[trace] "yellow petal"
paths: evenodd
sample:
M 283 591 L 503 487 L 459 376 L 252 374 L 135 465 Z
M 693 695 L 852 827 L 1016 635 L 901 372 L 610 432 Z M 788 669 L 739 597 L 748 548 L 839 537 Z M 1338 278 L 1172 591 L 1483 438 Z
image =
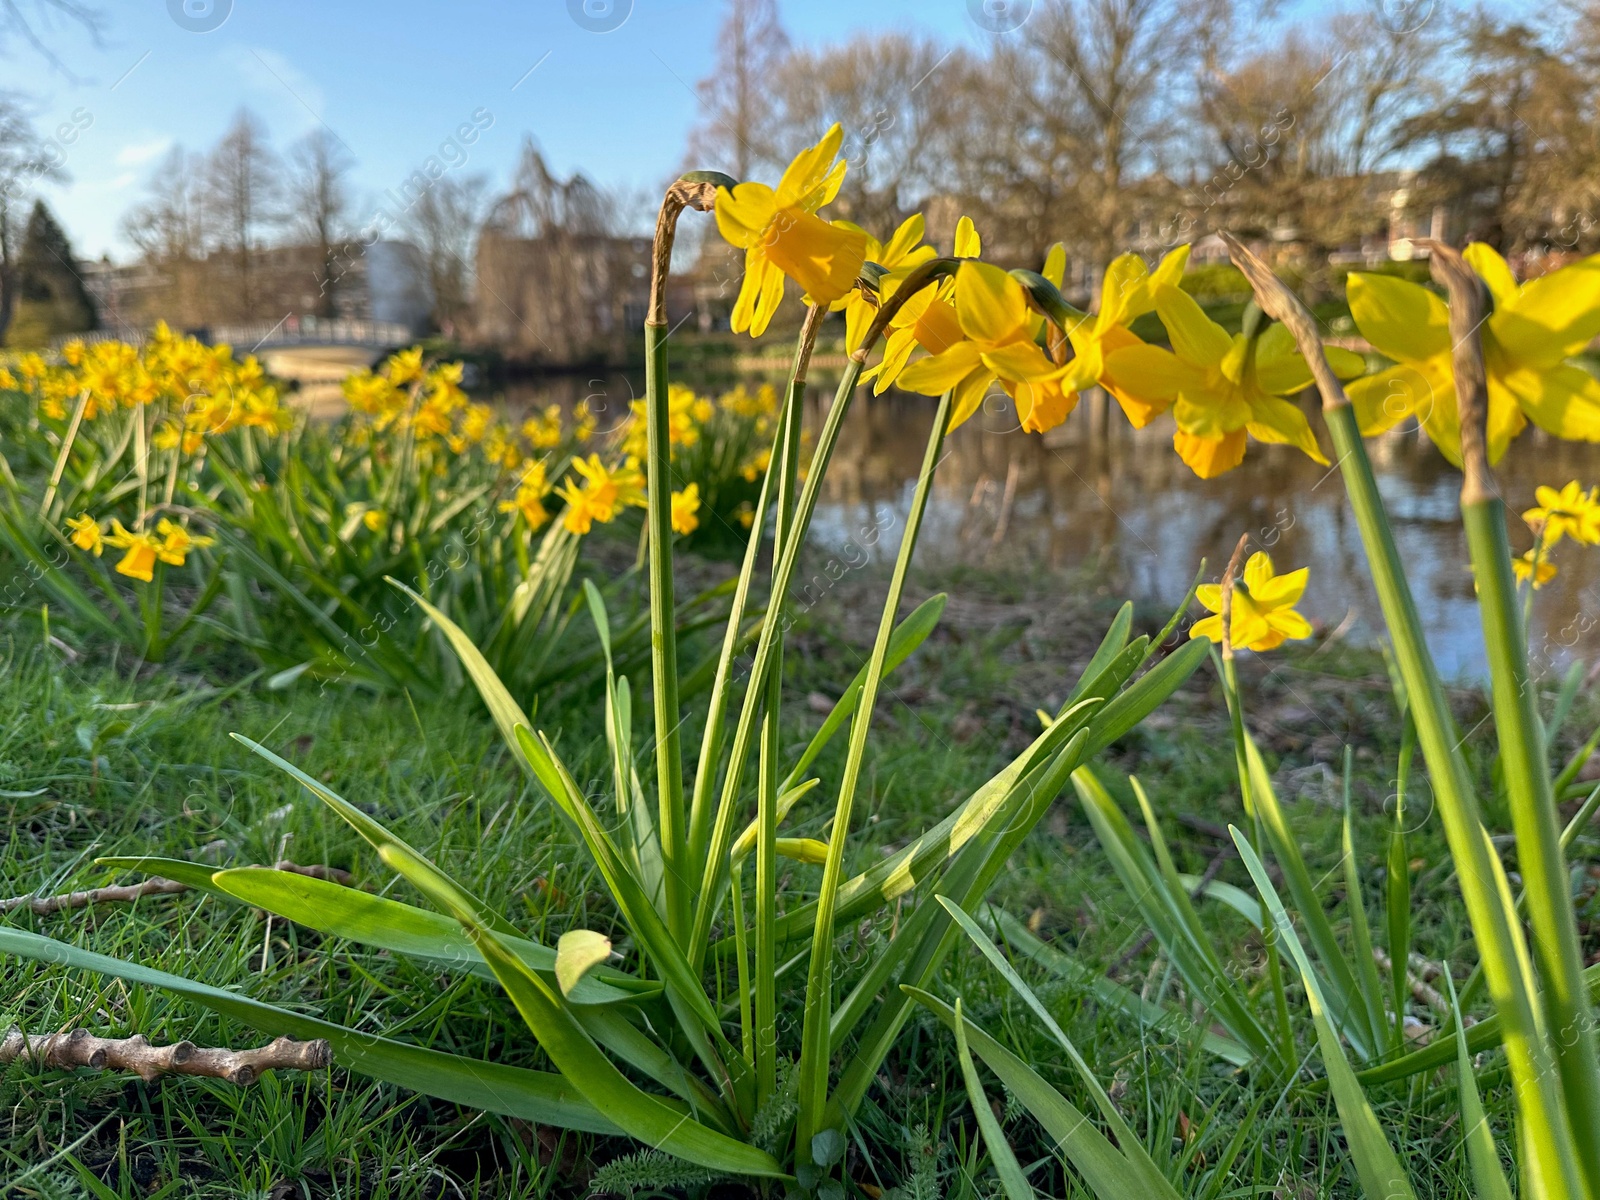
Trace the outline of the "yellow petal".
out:
M 1275 575 L 1273 561 L 1266 551 L 1257 551 L 1247 560 L 1242 575 L 1245 585 L 1255 599 L 1262 599 L 1261 592 Z
M 1207 316 L 1195 300 L 1176 286 L 1164 286 L 1156 290 L 1155 307 L 1168 333 L 1174 352 L 1182 359 L 1198 366 L 1211 367 L 1220 365 L 1233 346 L 1233 338 Z
M 1381 353 L 1397 361 L 1412 362 L 1449 353 L 1451 344 L 1448 328 L 1448 309 L 1442 298 L 1422 286 L 1387 276 L 1352 272 L 1347 283 L 1347 296 L 1353 318 L 1362 335 Z
M 1515 296 L 1496 308 L 1487 325 L 1490 337 L 1516 365 L 1552 366 L 1581 350 L 1600 333 L 1600 255 L 1591 256 L 1525 284 Z
M 1542 429 L 1566 440 L 1600 442 L 1600 381 L 1580 368 L 1572 365 L 1561 365 L 1550 369 L 1514 371 L 1491 380 L 1491 395 L 1495 382 L 1502 384 L 1532 421 Z
M 1265 614 L 1265 619 L 1280 642 L 1286 638 L 1297 640 L 1312 637 L 1313 629 L 1308 620 L 1301 614 L 1291 609 L 1284 608 Z
M 1124 324 L 1153 307 L 1153 299 L 1148 286 L 1148 270 L 1142 258 L 1135 253 L 1125 253 L 1112 260 L 1108 265 L 1103 276 L 1098 324 L 1103 327 L 1115 324 Z
M 1204 438 L 1178 431 L 1174 436 L 1174 447 L 1183 461 L 1202 479 L 1214 478 L 1239 465 L 1245 453 L 1247 439 L 1243 428 L 1220 438 Z
M 962 331 L 969 337 L 994 344 L 1004 343 L 1026 336 L 1030 311 L 1022 286 L 1005 271 L 992 265 L 976 261 L 964 261 L 957 270 L 955 304 Z
M 1363 435 L 1374 436 L 1387 430 L 1408 417 L 1431 412 L 1440 397 L 1454 404 L 1453 380 L 1446 360 L 1433 360 L 1417 364 L 1403 363 L 1352 381 L 1345 390 L 1353 406 L 1358 425 Z
M 776 193 L 777 207 L 800 206 L 812 212 L 835 197 L 844 174 L 846 164 L 834 162 L 842 143 L 842 127 L 836 122 L 818 143 L 801 151 L 791 162 L 781 178 Z
M 1016 341 L 982 351 L 982 362 L 1002 378 L 1017 381 L 1034 381 L 1060 378 L 1067 369 L 1052 362 L 1034 342 Z
M 975 414 L 981 406 L 994 376 L 980 366 L 958 381 L 954 388 L 951 413 L 945 432 L 950 433 Z
M 1190 627 L 1189 636 L 1191 640 L 1203 637 L 1220 644 L 1223 639 L 1223 627 L 1220 615 L 1214 615 L 1194 622 Z
M 1059 290 L 1063 285 L 1066 267 L 1066 253 L 1063 243 L 1057 242 L 1051 246 L 1047 253 L 1041 274 Z
M 885 341 L 882 360 L 875 369 L 876 375 L 873 385 L 874 395 L 880 395 L 895 383 L 918 343 L 911 328 L 893 330 Z
M 922 214 L 917 213 L 905 220 L 896 230 L 882 251 L 884 261 L 879 265 L 890 266 L 899 266 L 901 259 L 912 251 L 923 238 L 925 230 L 925 221 Z M 929 247 L 929 256 L 933 256 L 933 250 Z
M 1190 253 L 1190 245 L 1184 244 L 1167 253 L 1150 277 L 1150 287 L 1153 291 L 1162 286 L 1178 286 L 1185 272 Z
M 921 359 L 905 367 L 898 376 L 897 385 L 905 390 L 927 395 L 938 395 L 955 387 L 970 373 L 981 369 L 981 351 L 977 345 L 969 341 L 961 341 L 944 352 Z M 985 370 L 985 377 L 993 377 Z
M 1221 599 L 1221 589 L 1219 584 L 1202 584 L 1197 586 L 1195 595 L 1197 600 L 1206 608 L 1213 613 L 1220 613 Z
M 1497 309 L 1510 301 L 1518 294 L 1519 286 L 1506 260 L 1487 243 L 1476 241 L 1467 245 L 1462 252 L 1464 259 L 1486 284 Z
M 1183 388 L 1197 388 L 1203 383 L 1203 372 L 1181 360 L 1166 348 L 1142 344 L 1117 349 L 1105 357 L 1105 376 L 1116 390 L 1148 403 L 1164 408 L 1172 402 Z
M 764 244 L 767 258 L 804 289 L 815 303 L 828 304 L 848 294 L 855 286 L 865 258 L 867 236 L 858 230 L 835 226 L 798 207 L 781 208 Z
M 726 241 L 738 247 L 747 249 L 763 237 L 767 226 L 777 212 L 773 189 L 757 181 L 738 184 L 734 189 L 718 188 L 715 206 L 715 215 L 719 231 Z
M 1247 426 L 1250 433 L 1262 442 L 1293 445 L 1317 462 L 1325 464 L 1329 462 L 1319 448 L 1314 434 L 1303 411 L 1291 401 L 1269 396 L 1261 396 L 1250 401 L 1251 419 Z
M 1487 452 L 1491 464 L 1497 463 L 1503 456 L 1512 441 L 1520 434 L 1527 424 L 1527 419 L 1517 397 L 1505 388 L 1498 378 L 1491 375 L 1488 380 Z
M 953 240 L 952 256 L 958 258 L 977 258 L 981 253 L 981 238 L 972 220 L 965 215 L 958 220 Z

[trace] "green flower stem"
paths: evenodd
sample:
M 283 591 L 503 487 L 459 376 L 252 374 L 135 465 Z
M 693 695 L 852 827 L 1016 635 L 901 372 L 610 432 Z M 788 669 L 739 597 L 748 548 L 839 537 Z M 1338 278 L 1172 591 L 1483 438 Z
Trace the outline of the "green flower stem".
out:
M 1515 1085 L 1528 1170 L 1535 1181 L 1542 1180 L 1549 1196 L 1583 1196 L 1554 1062 L 1537 1010 L 1521 932 L 1512 924 L 1513 910 L 1506 878 L 1484 830 L 1472 782 L 1457 742 L 1455 727 L 1420 621 L 1357 422 L 1343 387 L 1328 364 L 1313 316 L 1263 262 L 1230 236 L 1224 235 L 1236 265 L 1249 277 L 1263 310 L 1288 327 L 1311 369 L 1323 401 L 1323 412 L 1357 523 L 1431 779 L 1488 986 L 1502 1020 L 1505 1050 Z
M 1582 962 L 1566 867 L 1559 842 L 1547 749 L 1528 674 L 1525 628 L 1519 614 L 1503 505 L 1497 491 L 1487 452 L 1488 386 L 1480 331 L 1486 316 L 1487 289 L 1458 253 L 1441 245 L 1430 256 L 1431 273 L 1448 291 L 1453 364 L 1458 401 L 1463 473 L 1461 508 L 1475 578 L 1491 679 L 1491 701 L 1528 909 L 1544 1019 L 1544 1031 L 1557 1065 L 1578 1170 L 1587 1196 L 1600 1196 L 1600 1063 L 1596 1057 L 1592 1018 L 1581 976 Z
M 800 494 L 789 537 L 777 552 L 779 564 L 773 579 L 772 592 L 749 674 L 747 697 L 736 726 L 727 770 L 707 852 L 687 957 L 693 967 L 703 962 L 723 873 L 727 871 L 740 790 L 756 730 L 755 719 L 762 706 L 754 700 L 763 694 L 786 616 L 786 603 L 821 487 L 865 361 L 852 356 L 844 372 L 821 431 L 812 464 Z
M 781 760 L 781 728 L 783 629 L 780 621 L 775 633 L 771 668 L 768 673 L 759 760 L 756 859 L 755 977 L 757 982 L 755 1060 L 757 1105 L 765 1103 L 775 1091 L 777 1062 L 776 927 L 778 792 L 783 770 Z M 774 544 L 781 547 L 788 542 L 798 484 L 803 407 L 810 357 L 826 309 L 812 305 L 803 321 L 786 396 L 782 441 L 777 449 L 781 462 L 776 503 Z M 773 562 L 774 585 L 779 563 Z
M 1545 1022 L 1559 1068 L 1573 1136 L 1590 1194 L 1600 1194 L 1600 1064 L 1596 1057 L 1592 1015 L 1582 979 L 1583 957 L 1576 929 L 1567 868 L 1561 848 L 1542 724 L 1534 707 L 1534 689 L 1528 677 L 1525 636 L 1518 609 L 1503 502 L 1496 496 L 1461 506 L 1476 581 L 1491 680 L 1491 699 L 1532 933 L 1534 957 L 1540 979 Z
M 947 391 L 939 402 L 921 466 L 855 716 L 828 842 L 828 853 L 820 886 L 806 991 L 799 1078 L 798 1154 L 809 1157 L 811 1137 L 818 1132 L 827 1104 L 833 972 L 834 918 L 838 890 L 842 879 L 854 799 L 859 783 L 879 687 L 909 568 L 947 433 L 953 393 Z
M 651 627 L 652 675 L 658 796 L 658 828 L 661 845 L 667 925 L 681 944 L 689 925 L 687 843 L 684 808 L 673 571 L 672 562 L 670 439 L 669 433 L 666 325 L 645 324 L 647 440 L 647 515 Z
M 1417 728 L 1419 746 L 1427 764 L 1488 985 L 1505 1030 L 1505 1049 L 1515 1082 L 1526 1142 L 1541 1175 L 1571 1196 L 1582 1194 L 1571 1174 L 1575 1160 L 1549 1046 L 1545 1040 L 1528 979 L 1520 967 L 1526 956 L 1519 933 L 1511 924 L 1505 876 L 1485 834 L 1473 786 L 1456 742 L 1455 728 L 1420 621 L 1352 409 L 1347 402 L 1324 410 L 1362 539 Z

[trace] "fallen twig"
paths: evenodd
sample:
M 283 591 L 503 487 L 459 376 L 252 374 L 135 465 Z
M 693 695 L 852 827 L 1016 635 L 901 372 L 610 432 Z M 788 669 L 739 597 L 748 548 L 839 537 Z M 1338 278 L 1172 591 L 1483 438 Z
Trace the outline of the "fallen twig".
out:
M 23 1060 L 56 1069 L 128 1070 L 149 1082 L 164 1074 L 189 1075 L 223 1079 L 242 1087 L 250 1085 L 266 1070 L 322 1070 L 331 1064 L 331 1049 L 324 1039 L 300 1042 L 283 1036 L 260 1048 L 243 1050 L 198 1047 L 186 1040 L 167 1046 L 152 1046 L 142 1034 L 123 1039 L 100 1038 L 81 1028 L 63 1034 L 27 1035 L 13 1028 L 0 1043 L 0 1066 Z
M 159 877 L 153 877 L 137 884 L 116 885 L 46 897 L 22 896 L 0 899 L 0 915 L 26 908 L 38 915 L 49 915 L 60 911 L 80 909 L 106 903 L 128 903 L 150 895 L 172 895 L 190 891 L 187 884 Z M 344 869 L 323 865 L 299 865 L 284 859 L 274 864 L 274 869 L 352 887 L 354 877 Z
M 105 903 L 135 901 L 147 895 L 161 895 L 182 893 L 189 890 L 187 885 L 172 880 L 156 877 L 137 884 L 112 886 L 47 897 L 25 896 L 0 899 L 0 915 L 25 908 L 39 915 L 46 915 L 65 910 L 79 909 Z

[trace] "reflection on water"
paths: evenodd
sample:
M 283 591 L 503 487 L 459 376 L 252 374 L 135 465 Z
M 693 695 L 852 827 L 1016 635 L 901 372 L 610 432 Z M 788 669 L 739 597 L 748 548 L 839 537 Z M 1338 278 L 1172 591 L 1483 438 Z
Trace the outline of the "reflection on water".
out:
M 980 413 L 950 438 L 935 480 L 918 561 L 1017 562 L 1058 569 L 1092 566 L 1113 593 L 1156 604 L 1174 604 L 1183 596 L 1203 556 L 1214 579 L 1244 531 L 1273 555 L 1279 571 L 1309 565 L 1312 579 L 1301 608 L 1316 624 L 1369 644 L 1382 633 L 1381 616 L 1339 474 L 1288 448 L 1252 445 L 1244 466 L 1216 480 L 1200 481 L 1172 453 L 1169 424 L 1138 432 L 1087 402 L 1054 437 L 1016 433 L 1014 416 L 1002 406 Z M 1484 674 L 1484 655 L 1457 501 L 1459 474 L 1415 434 L 1392 434 L 1368 443 L 1399 548 L 1442 675 L 1460 678 Z M 847 561 L 893 556 L 925 444 L 934 401 L 895 393 L 875 398 L 862 391 L 848 415 L 813 523 L 813 540 Z M 1600 650 L 1600 551 L 1566 543 L 1555 552 L 1560 572 L 1535 598 L 1531 651 L 1535 672 L 1552 672 Z M 1600 447 L 1553 441 L 1533 430 L 1520 438 L 1497 469 L 1511 515 L 1513 549 L 1525 549 L 1532 537 L 1516 515 L 1531 505 L 1537 484 L 1600 483 Z M 571 401 L 587 395 L 623 412 L 636 380 L 563 380 L 559 390 L 511 396 L 512 403 Z M 813 384 L 807 425 L 817 429 L 834 387 L 823 380 Z

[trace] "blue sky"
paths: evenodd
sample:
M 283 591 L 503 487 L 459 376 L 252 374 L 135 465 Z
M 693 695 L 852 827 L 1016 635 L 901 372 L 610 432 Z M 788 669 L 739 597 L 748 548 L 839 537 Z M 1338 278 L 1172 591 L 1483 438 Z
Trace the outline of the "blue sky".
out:
M 41 130 L 49 133 L 83 109 L 91 123 L 65 151 L 70 184 L 43 188 L 82 257 L 127 255 L 117 226 L 122 213 L 141 197 L 147 176 L 174 143 L 199 150 L 213 145 L 242 104 L 263 118 L 280 150 L 322 123 L 346 142 L 358 162 L 352 177 L 359 216 L 368 217 L 380 192 L 401 182 L 473 111 L 486 108 L 495 121 L 472 148 L 468 169 L 506 180 L 525 132 L 533 135 L 555 168 L 564 174 L 581 169 L 607 186 L 655 190 L 680 163 L 685 137 L 698 115 L 693 83 L 709 71 L 722 3 L 717 0 L 635 0 L 620 27 L 600 34 L 581 27 L 569 14 L 569 0 L 433 3 L 409 0 L 235 0 L 209 0 L 227 19 L 211 32 L 189 31 L 170 15 L 167 0 L 121 0 L 104 5 L 107 21 L 100 47 L 68 25 L 44 33 L 74 79 L 16 40 L 6 45 L 3 88 L 29 99 Z M 794 40 L 814 44 L 843 39 L 856 30 L 915 29 L 978 46 L 991 35 L 973 23 L 966 0 L 786 0 L 780 10 Z M 172 0 L 173 5 L 204 17 L 208 0 Z M 626 11 L 629 0 L 571 0 L 602 12 L 608 3 Z

